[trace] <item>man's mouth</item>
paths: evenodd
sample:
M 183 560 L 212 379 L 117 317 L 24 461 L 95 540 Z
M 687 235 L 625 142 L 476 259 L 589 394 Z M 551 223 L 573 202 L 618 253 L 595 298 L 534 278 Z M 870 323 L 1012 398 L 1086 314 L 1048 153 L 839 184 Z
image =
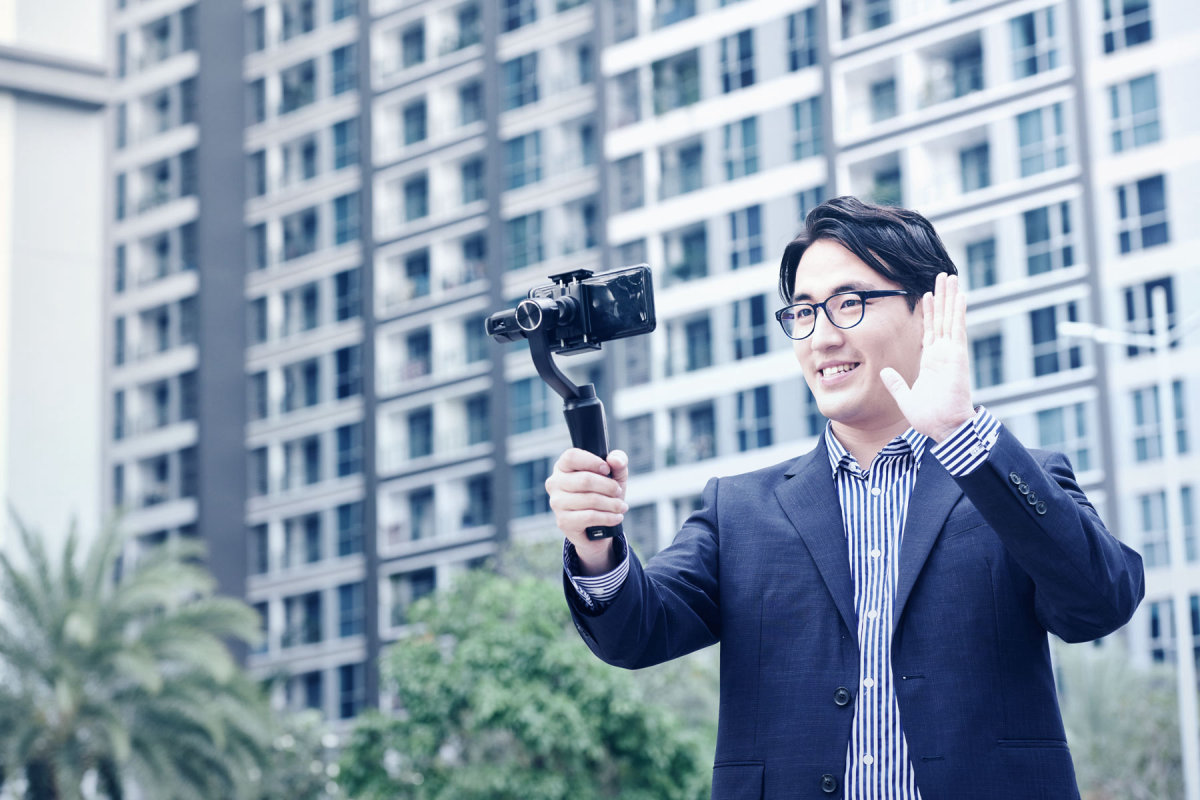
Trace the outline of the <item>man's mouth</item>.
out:
M 859 362 L 853 363 L 844 363 L 831 366 L 824 368 L 820 371 L 821 376 L 826 378 L 833 377 L 840 374 L 847 373 L 855 369 L 859 366 Z

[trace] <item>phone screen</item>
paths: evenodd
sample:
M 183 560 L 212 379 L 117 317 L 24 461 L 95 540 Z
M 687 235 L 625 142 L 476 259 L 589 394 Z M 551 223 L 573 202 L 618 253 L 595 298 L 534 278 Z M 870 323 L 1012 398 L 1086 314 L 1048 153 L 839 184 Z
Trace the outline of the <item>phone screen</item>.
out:
M 583 283 L 586 288 L 592 338 L 605 341 L 654 331 L 656 323 L 649 266 L 637 266 L 586 279 Z

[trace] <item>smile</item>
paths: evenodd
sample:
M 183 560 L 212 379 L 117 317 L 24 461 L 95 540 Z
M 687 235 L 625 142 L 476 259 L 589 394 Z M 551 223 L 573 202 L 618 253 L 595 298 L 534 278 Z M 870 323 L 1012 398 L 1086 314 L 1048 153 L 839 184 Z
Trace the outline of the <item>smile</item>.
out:
M 853 363 L 844 363 L 824 368 L 820 371 L 821 377 L 832 377 L 836 375 L 847 373 L 857 368 L 860 364 L 857 362 Z

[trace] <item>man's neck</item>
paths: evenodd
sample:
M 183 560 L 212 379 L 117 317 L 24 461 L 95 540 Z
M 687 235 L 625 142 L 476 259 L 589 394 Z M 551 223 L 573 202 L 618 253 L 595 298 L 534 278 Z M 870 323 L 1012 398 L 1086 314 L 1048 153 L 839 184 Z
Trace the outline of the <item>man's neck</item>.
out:
M 838 441 L 854 458 L 862 470 L 869 471 L 878 453 L 897 436 L 904 433 L 910 426 L 903 418 L 899 422 L 876 429 L 853 428 L 834 422 L 832 426 L 833 432 Z

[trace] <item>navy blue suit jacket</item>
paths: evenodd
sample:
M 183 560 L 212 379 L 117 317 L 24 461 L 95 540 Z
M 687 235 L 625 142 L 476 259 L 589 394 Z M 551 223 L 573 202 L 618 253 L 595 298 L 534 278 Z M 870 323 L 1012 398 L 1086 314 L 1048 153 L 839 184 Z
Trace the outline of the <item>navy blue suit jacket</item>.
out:
M 987 461 L 967 477 L 953 478 L 926 449 L 910 502 L 899 560 L 891 653 L 898 703 L 917 782 L 924 800 L 1066 800 L 1079 797 L 1055 691 L 1047 631 L 1071 643 L 1103 637 L 1128 621 L 1144 593 L 1141 558 L 1107 531 L 1060 454 L 1027 450 L 1003 427 Z M 814 451 L 796 460 L 751 473 L 709 481 L 701 508 L 688 519 L 673 543 L 644 565 L 633 554 L 629 576 L 609 606 L 590 614 L 569 582 L 565 588 L 577 627 L 592 652 L 610 664 L 631 668 L 652 665 L 721 642 L 720 710 L 712 795 L 715 800 L 840 797 L 859 674 L 853 590 L 840 506 L 823 439 Z M 833 697 L 840 686 L 851 690 L 852 703 L 838 706 Z M 1019 489 L 1022 482 L 1045 503 L 1040 512 Z

